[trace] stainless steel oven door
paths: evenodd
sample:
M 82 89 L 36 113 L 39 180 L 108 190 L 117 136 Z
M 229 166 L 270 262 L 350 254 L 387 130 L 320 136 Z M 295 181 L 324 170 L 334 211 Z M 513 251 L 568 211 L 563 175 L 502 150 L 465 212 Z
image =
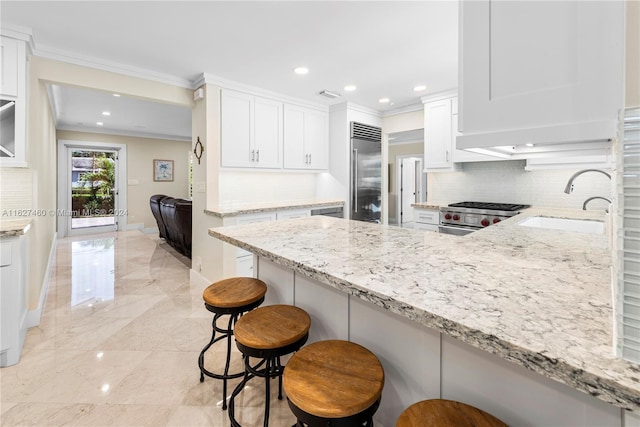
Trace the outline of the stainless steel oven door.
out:
M 445 225 L 439 225 L 439 233 L 455 235 L 462 236 L 469 234 L 477 230 L 476 228 L 466 227 L 453 226 Z

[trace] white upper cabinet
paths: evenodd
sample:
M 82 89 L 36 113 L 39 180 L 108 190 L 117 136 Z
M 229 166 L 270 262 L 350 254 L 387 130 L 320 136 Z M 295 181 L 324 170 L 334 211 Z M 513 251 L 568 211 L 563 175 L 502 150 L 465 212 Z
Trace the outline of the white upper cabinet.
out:
M 254 130 L 255 163 L 257 167 L 272 168 L 282 168 L 283 119 L 283 103 L 263 98 L 255 97 Z
M 282 167 L 282 117 L 283 103 L 255 96 L 229 90 L 223 90 L 221 100 L 222 104 L 221 113 L 221 165 L 227 167 L 244 167 L 277 168 Z
M 221 156 L 222 166 L 239 167 L 252 167 L 255 159 L 255 154 L 252 127 L 254 110 L 253 109 L 253 96 L 226 90 L 222 91 L 221 100 L 222 104 L 221 113 L 221 147 L 222 151 Z
M 1 37 L 0 46 L 1 51 L 0 58 L 1 63 L 0 68 L 2 70 L 2 74 L 0 77 L 0 95 L 6 95 L 14 97 L 18 96 L 18 85 L 20 71 L 19 60 L 19 47 L 22 42 L 17 40 L 6 37 Z M 22 56 L 24 56 L 24 50 L 22 50 Z
M 424 131 L 425 171 L 429 172 L 435 170 L 451 170 L 453 167 L 453 158 L 452 156 L 454 148 L 452 136 L 452 98 L 438 100 L 424 103 Z
M 0 68 L 1 72 L 0 79 L 0 167 L 26 167 L 26 51 L 26 45 L 24 41 L 3 36 L 0 39 Z
M 328 169 L 328 118 L 326 113 L 292 105 L 285 105 L 284 112 L 284 167 L 288 169 L 310 169 L 321 170 Z
M 623 91 L 624 1 L 498 1 L 478 0 L 460 2 L 460 120 L 462 135 L 458 139 L 458 148 L 472 148 L 604 141 L 615 137 L 618 110 L 622 107 Z

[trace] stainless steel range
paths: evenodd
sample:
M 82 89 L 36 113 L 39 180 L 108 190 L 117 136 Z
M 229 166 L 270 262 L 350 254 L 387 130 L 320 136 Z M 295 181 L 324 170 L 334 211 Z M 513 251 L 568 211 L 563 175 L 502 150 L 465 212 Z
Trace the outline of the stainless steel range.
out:
M 518 214 L 523 209 L 530 207 L 530 205 L 497 203 L 473 202 L 462 202 L 448 205 L 449 206 L 440 208 L 440 222 L 439 229 L 440 233 L 460 235 L 464 235 L 491 225 Z

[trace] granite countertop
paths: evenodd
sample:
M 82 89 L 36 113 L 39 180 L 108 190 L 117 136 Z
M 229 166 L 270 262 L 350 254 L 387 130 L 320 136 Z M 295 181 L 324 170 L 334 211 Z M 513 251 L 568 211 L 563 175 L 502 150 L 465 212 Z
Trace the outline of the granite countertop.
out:
M 604 213 L 571 210 L 530 208 L 515 217 L 463 237 L 318 216 L 291 220 L 210 229 L 209 234 L 410 319 L 610 403 L 640 413 L 640 365 L 613 356 L 613 334 L 611 296 L 611 259 L 607 235 L 572 233 L 517 226 L 526 217 L 539 215 L 568 218 L 604 220 Z
M 4 219 L 0 220 L 0 237 L 11 237 L 23 235 L 27 233 L 30 227 L 32 222 L 32 218 L 19 218 L 15 219 Z
M 344 206 L 344 200 L 325 200 L 310 199 L 306 200 L 281 201 L 271 202 L 250 203 L 242 202 L 233 202 L 225 203 L 213 208 L 205 209 L 205 214 L 215 216 L 222 218 L 246 214 L 284 210 L 333 206 Z
M 411 204 L 411 206 L 416 208 L 431 209 L 439 210 L 439 209 L 441 205 L 432 203 L 432 202 L 426 203 L 428 202 L 418 202 L 420 203 L 415 203 Z

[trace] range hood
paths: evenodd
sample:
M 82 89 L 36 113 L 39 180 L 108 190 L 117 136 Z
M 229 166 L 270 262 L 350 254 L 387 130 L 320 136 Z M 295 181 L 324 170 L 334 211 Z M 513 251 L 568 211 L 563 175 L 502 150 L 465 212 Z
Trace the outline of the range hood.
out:
M 615 121 L 598 121 L 594 122 L 557 125 L 544 127 L 458 135 L 456 139 L 456 148 L 464 150 L 506 159 L 525 159 L 601 155 L 611 155 L 612 140 L 616 137 L 617 127 Z

